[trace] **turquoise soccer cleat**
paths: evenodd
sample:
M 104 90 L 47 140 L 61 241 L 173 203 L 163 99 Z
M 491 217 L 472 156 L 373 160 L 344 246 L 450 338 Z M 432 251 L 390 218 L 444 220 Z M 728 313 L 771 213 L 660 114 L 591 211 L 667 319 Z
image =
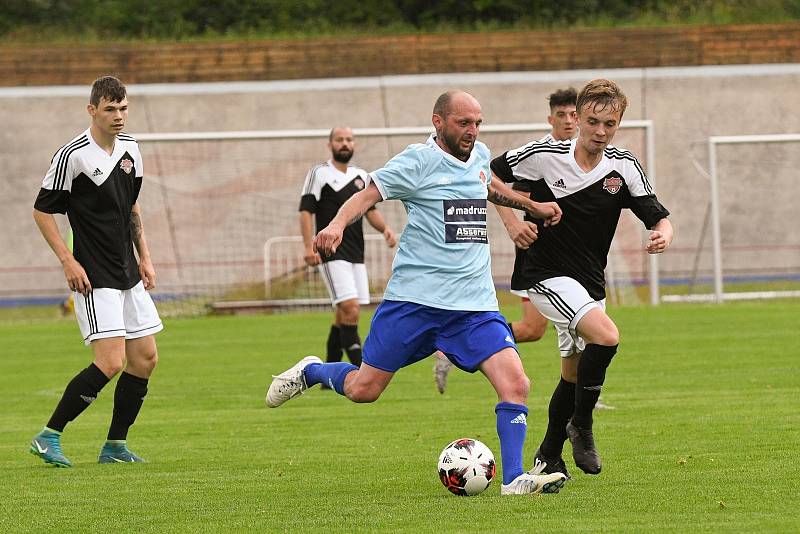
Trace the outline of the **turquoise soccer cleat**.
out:
M 44 429 L 32 439 L 29 451 L 34 455 L 39 457 L 46 463 L 58 467 L 72 467 L 71 463 L 62 453 L 60 442 L 60 433 Z
M 120 463 L 143 463 L 146 461 L 128 449 L 125 441 L 107 441 L 102 448 L 97 462 L 103 464 Z

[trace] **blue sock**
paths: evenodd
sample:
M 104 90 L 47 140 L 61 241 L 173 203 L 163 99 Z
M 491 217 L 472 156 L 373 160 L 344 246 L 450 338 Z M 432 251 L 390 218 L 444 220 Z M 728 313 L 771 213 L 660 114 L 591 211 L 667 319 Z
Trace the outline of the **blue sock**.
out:
M 500 440 L 503 484 L 508 484 L 524 472 L 523 465 L 523 447 L 526 437 L 528 408 L 523 405 L 505 402 L 500 402 L 495 406 L 497 434 Z
M 332 363 L 322 363 L 324 364 L 313 363 L 305 367 L 304 371 L 306 383 L 309 387 L 316 384 L 326 384 L 341 395 L 344 395 L 344 381 L 348 373 L 359 368 L 347 362 L 334 362 Z

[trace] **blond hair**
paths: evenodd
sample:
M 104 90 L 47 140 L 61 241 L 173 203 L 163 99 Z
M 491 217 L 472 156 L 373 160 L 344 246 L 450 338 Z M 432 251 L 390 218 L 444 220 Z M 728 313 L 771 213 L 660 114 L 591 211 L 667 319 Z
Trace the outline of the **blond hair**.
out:
M 578 94 L 576 107 L 579 115 L 582 109 L 588 104 L 594 110 L 599 106 L 601 110 L 610 105 L 615 110 L 620 110 L 620 119 L 627 108 L 628 103 L 627 98 L 620 88 L 615 82 L 605 79 L 596 79 L 587 83 Z

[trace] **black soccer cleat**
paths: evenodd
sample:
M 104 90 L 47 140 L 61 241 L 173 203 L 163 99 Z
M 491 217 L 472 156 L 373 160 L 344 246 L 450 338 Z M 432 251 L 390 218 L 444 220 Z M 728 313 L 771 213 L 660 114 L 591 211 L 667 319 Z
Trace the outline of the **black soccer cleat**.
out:
M 573 458 L 577 467 L 587 474 L 599 474 L 601 471 L 601 461 L 595 446 L 592 429 L 578 427 L 570 420 L 566 426 L 567 435 L 572 445 L 573 451 Z
M 534 461 L 535 465 L 540 463 L 546 466 L 542 469 L 542 473 L 549 474 L 560 472 L 565 476 L 568 481 L 572 478 L 568 472 L 565 462 L 560 455 L 557 457 L 548 457 L 541 453 L 540 448 L 536 450 Z

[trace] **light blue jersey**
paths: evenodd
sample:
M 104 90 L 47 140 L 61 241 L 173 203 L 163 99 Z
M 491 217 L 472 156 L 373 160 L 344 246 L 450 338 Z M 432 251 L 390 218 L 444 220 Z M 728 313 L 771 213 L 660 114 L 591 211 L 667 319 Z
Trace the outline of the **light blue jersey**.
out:
M 468 161 L 464 162 L 445 152 L 437 144 L 432 135 L 425 144 L 412 144 L 371 175 L 383 198 L 401 200 L 407 212 L 408 222 L 402 234 L 392 268 L 392 274 L 384 295 L 385 300 L 412 302 L 435 308 L 466 311 L 496 311 L 498 307 L 492 276 L 487 229 L 487 187 L 491 177 L 489 149 L 482 142 L 476 142 Z

